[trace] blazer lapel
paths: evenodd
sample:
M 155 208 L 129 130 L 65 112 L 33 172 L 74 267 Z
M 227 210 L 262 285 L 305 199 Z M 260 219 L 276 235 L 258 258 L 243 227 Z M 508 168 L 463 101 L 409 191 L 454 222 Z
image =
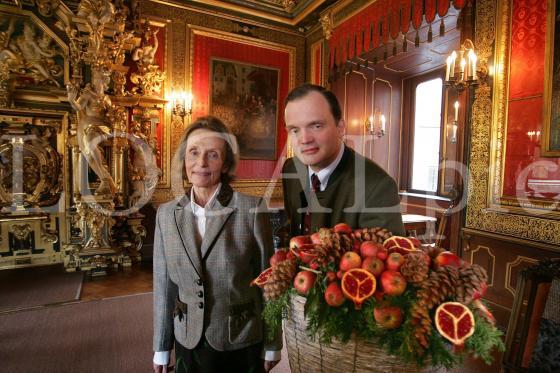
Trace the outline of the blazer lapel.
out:
M 200 278 L 203 278 L 202 263 L 201 256 L 196 243 L 194 227 L 195 221 L 190 205 L 190 199 L 185 195 L 179 202 L 175 210 L 175 220 L 180 237 L 187 255 L 190 261 Z
M 233 196 L 233 189 L 227 184 L 223 184 L 216 198 L 209 209 L 209 216 L 207 216 L 206 225 L 206 229 L 204 237 L 202 238 L 201 253 L 202 260 L 204 261 L 210 252 L 213 244 L 222 230 L 225 224 L 235 209 L 228 206 Z

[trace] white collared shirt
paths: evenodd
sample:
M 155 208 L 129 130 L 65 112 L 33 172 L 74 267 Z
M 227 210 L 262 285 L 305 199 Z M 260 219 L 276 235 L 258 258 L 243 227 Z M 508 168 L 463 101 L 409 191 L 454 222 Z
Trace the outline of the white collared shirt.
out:
M 204 207 L 199 205 L 195 202 L 194 193 L 194 188 L 191 188 L 190 202 L 192 211 L 194 216 L 194 219 L 196 223 L 197 230 L 200 236 L 200 237 L 204 237 L 206 227 L 206 223 L 207 211 L 212 204 L 214 200 L 219 192 L 222 184 L 220 183 Z
M 342 158 L 345 149 L 345 145 L 342 143 L 338 154 L 334 161 L 326 167 L 317 172 L 312 170 L 310 166 L 308 166 L 309 184 L 312 188 L 311 175 L 316 174 L 317 175 L 321 184 L 320 187 L 320 191 L 324 191 L 328 183 L 329 178 L 340 162 Z

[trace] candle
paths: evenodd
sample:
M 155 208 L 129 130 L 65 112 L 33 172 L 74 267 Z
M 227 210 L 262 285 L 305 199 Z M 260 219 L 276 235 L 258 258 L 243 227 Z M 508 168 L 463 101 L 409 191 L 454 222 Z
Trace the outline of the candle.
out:
M 450 75 L 451 63 L 452 57 L 450 56 L 448 56 L 446 62 L 446 75 L 445 80 L 448 81 L 450 80 Z
M 385 132 L 385 116 L 383 115 L 381 115 L 381 128 L 382 132 Z
M 457 122 L 458 120 L 458 116 L 459 102 L 457 101 L 455 101 L 454 106 L 454 121 Z
M 468 75 L 465 69 L 467 63 L 465 59 L 463 58 L 461 58 L 461 63 L 460 61 L 461 69 L 461 79 L 464 80 L 466 79 L 464 78 Z
M 476 78 L 476 65 L 477 57 L 473 50 L 471 48 L 468 53 L 469 64 L 470 69 L 469 74 L 469 79 L 475 80 Z
M 193 96 L 190 92 L 186 94 L 185 101 L 185 105 L 186 111 L 190 112 L 192 110 Z
M 452 135 L 450 141 L 450 142 L 455 143 L 457 140 L 457 131 L 458 127 L 457 124 L 453 124 L 452 127 Z
M 455 76 L 455 65 L 457 54 L 454 50 L 451 55 L 450 73 L 450 78 L 454 78 Z

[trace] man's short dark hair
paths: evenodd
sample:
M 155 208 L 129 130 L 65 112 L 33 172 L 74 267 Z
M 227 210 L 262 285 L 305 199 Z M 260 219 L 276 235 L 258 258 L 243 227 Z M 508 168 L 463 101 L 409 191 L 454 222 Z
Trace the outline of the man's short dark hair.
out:
M 289 103 L 305 96 L 311 92 L 317 92 L 321 94 L 326 100 L 337 125 L 341 118 L 342 118 L 342 114 L 339 102 L 336 96 L 332 92 L 321 86 L 307 83 L 306 83 L 293 89 L 288 95 L 285 101 L 285 106 Z

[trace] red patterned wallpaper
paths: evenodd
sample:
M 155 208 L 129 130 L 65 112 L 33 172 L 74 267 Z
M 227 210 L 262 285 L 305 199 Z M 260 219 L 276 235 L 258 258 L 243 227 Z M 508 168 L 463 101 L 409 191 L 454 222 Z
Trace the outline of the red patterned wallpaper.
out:
M 195 34 L 193 43 L 192 86 L 194 99 L 193 118 L 198 116 L 205 115 L 209 112 L 210 90 L 210 62 L 213 57 L 276 68 L 280 70 L 280 83 L 278 106 L 277 131 L 277 159 L 284 150 L 287 136 L 283 117 L 284 107 L 284 102 L 289 90 L 289 53 L 252 45 L 222 39 L 218 36 L 214 37 Z M 277 161 L 259 160 L 241 160 L 237 172 L 238 179 L 269 179 L 278 172 Z
M 545 53 L 546 23 L 547 2 L 542 0 L 513 0 L 509 93 L 505 163 L 503 189 L 503 196 L 534 197 L 551 197 L 534 185 L 542 181 L 560 179 L 560 171 L 553 171 L 544 165 L 543 161 L 559 162 L 557 158 L 540 158 L 540 134 L 542 130 Z

